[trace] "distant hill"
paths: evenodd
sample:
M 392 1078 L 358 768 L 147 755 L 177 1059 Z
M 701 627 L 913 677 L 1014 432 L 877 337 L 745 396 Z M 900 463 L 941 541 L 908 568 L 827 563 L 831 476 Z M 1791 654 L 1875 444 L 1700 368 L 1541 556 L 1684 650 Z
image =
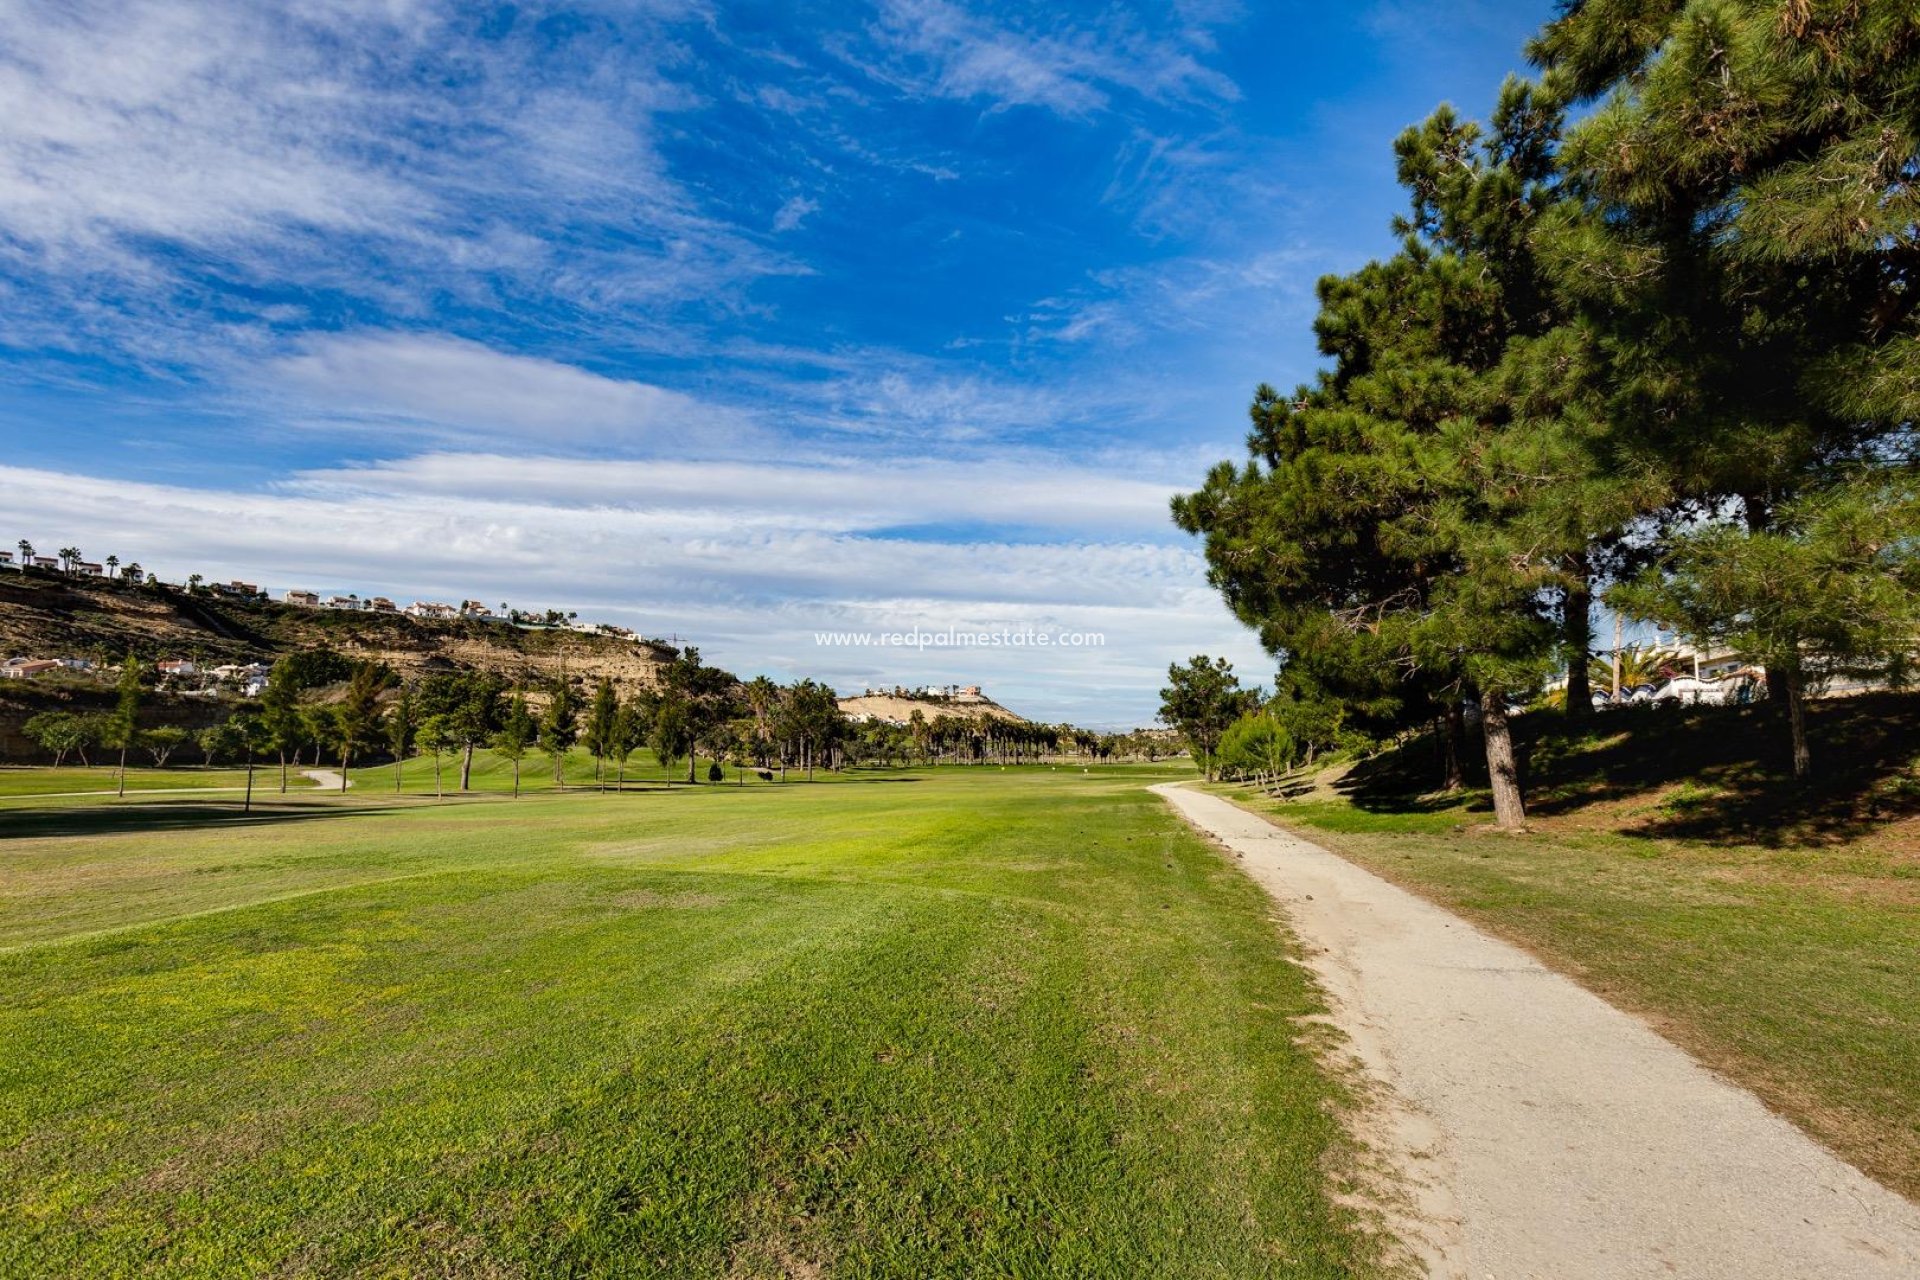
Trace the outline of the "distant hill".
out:
M 1016 723 L 1028 723 L 1025 718 L 983 696 L 936 697 L 920 698 L 889 694 L 868 694 L 839 700 L 840 710 L 851 718 L 906 723 L 916 709 L 929 721 L 941 718 L 971 718 L 982 715 L 999 720 Z
M 604 674 L 628 689 L 653 683 L 655 671 L 673 655 L 666 646 L 628 638 L 559 629 L 535 629 L 479 620 L 421 620 L 397 614 L 330 610 L 188 592 L 177 587 L 142 587 L 14 572 L 0 574 L 0 656 L 83 657 L 115 663 L 131 651 L 146 662 L 185 657 L 206 666 L 227 662 L 268 661 L 299 648 L 329 647 L 351 657 L 382 661 L 408 677 L 457 668 L 493 671 L 511 680 L 544 678 L 562 670 L 595 682 Z

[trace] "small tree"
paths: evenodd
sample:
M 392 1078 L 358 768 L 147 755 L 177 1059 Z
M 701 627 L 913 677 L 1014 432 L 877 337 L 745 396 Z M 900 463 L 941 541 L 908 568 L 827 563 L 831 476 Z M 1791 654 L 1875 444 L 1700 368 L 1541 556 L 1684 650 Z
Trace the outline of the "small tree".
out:
M 540 721 L 539 747 L 551 757 L 555 789 L 564 790 L 564 771 L 566 758 L 578 737 L 578 710 L 570 682 L 563 675 L 553 683 L 546 710 Z
M 1219 760 L 1223 771 L 1244 778 L 1250 775 L 1279 774 L 1290 768 L 1295 757 L 1296 748 L 1290 736 L 1271 714 L 1264 710 L 1242 714 L 1222 735 L 1219 746 Z
M 1228 660 L 1197 655 L 1184 667 L 1174 664 L 1169 666 L 1169 685 L 1161 691 L 1160 720 L 1179 731 L 1200 760 L 1205 781 L 1214 779 L 1214 752 L 1228 726 L 1253 705 L 1256 695 L 1241 688 Z
M 137 743 L 139 735 L 137 720 L 140 703 L 143 695 L 142 668 L 137 659 L 130 653 L 123 664 L 117 685 L 115 710 L 109 722 L 107 744 L 117 748 L 119 753 L 117 795 L 124 796 L 127 752 Z
M 217 765 L 221 760 L 235 758 L 245 750 L 240 731 L 232 719 L 225 722 L 204 728 L 195 735 L 195 741 L 207 764 L 211 766 Z
M 624 790 L 624 772 L 628 761 L 634 751 L 643 745 L 647 724 L 644 706 L 639 694 L 620 701 L 612 725 L 611 752 L 616 762 L 616 788 Z
M 280 793 L 285 794 L 288 789 L 288 760 L 305 741 L 305 723 L 301 714 L 300 697 L 303 687 L 293 655 L 287 655 L 274 663 L 263 692 L 261 717 L 262 729 L 272 749 L 277 753 L 280 767 Z
M 413 751 L 418 730 L 418 711 L 411 686 L 403 686 L 398 697 L 388 711 L 384 724 L 387 744 L 394 761 L 394 786 L 396 793 L 401 792 L 403 781 L 402 773 L 404 761 Z
M 431 715 L 422 720 L 417 737 L 420 746 L 430 754 L 433 761 L 436 798 L 443 798 L 442 775 L 442 757 L 445 752 L 455 749 L 459 742 L 447 723 L 445 717 L 440 715 Z
M 391 673 L 382 665 L 370 662 L 358 665 L 348 683 L 341 701 L 332 708 L 332 730 L 340 762 L 340 790 L 344 793 L 348 789 L 350 765 L 354 754 L 377 740 L 382 729 L 378 698 L 391 680 Z
M 595 782 L 604 788 L 604 762 L 613 752 L 614 724 L 618 709 L 618 700 L 610 678 L 603 676 L 596 689 L 588 718 L 584 742 L 595 763 Z
M 152 755 L 156 768 L 164 768 L 173 753 L 193 736 L 185 728 L 170 725 L 156 727 L 141 734 L 141 744 Z
M 37 714 L 25 722 L 23 731 L 29 739 L 54 755 L 54 767 L 61 767 L 68 755 L 84 749 L 88 731 L 83 719 L 68 712 L 50 711 Z
M 662 698 L 657 706 L 648 737 L 648 747 L 665 772 L 667 785 L 671 789 L 675 764 L 690 748 L 690 734 L 683 705 L 675 698 Z
M 516 688 L 500 728 L 494 735 L 493 746 L 496 754 L 509 761 L 513 768 L 513 796 L 517 799 L 520 794 L 521 763 L 537 736 L 537 728 L 527 706 L 523 689 Z
M 243 804 L 243 813 L 250 813 L 255 761 L 258 754 L 270 744 L 271 738 L 263 719 L 250 713 L 241 713 L 230 720 L 227 726 L 235 735 L 244 754 L 246 777 Z

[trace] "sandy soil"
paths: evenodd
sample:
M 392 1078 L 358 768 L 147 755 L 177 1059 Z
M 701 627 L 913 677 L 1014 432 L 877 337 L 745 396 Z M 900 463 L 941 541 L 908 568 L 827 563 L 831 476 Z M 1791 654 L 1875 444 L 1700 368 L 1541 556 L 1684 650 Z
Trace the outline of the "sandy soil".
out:
M 1284 908 L 1333 1004 L 1334 1018 L 1383 1095 L 1370 1134 L 1388 1146 L 1420 1211 L 1401 1230 L 1435 1276 L 1495 1280 L 1625 1280 L 1632 1277 L 1686 1277 L 1690 1280 L 1904 1280 L 1920 1274 L 1920 1208 L 1865 1177 L 1630 1016 L 1463 920 L 1224 800 L 1169 784 L 1152 788 L 1197 828 L 1225 845 Z

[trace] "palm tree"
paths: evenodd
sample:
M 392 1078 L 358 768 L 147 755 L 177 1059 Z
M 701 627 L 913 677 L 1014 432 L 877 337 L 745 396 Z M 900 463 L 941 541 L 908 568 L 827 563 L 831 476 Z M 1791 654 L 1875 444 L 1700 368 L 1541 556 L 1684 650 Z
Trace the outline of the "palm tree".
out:
M 34 556 L 34 546 L 29 540 L 22 538 L 17 544 L 21 558 L 21 564 L 24 569 Z
M 133 582 L 137 585 L 141 580 L 141 566 L 136 562 L 129 562 L 125 567 L 124 578 Z
M 1679 656 L 1671 651 L 1648 646 L 1630 646 L 1619 651 L 1620 686 L 1623 690 L 1657 683 L 1671 670 L 1680 664 Z M 1595 688 L 1610 690 L 1613 686 L 1612 657 L 1598 654 L 1590 662 L 1590 677 Z
M 203 576 L 198 573 L 189 574 L 188 583 L 188 588 L 190 593 L 197 593 L 203 581 Z
M 105 564 L 109 571 L 109 578 L 116 576 L 116 572 L 119 562 L 117 555 L 110 554 L 105 559 Z
M 73 564 L 83 558 L 82 552 L 78 547 L 69 546 L 60 550 L 58 554 L 62 562 L 63 571 L 71 572 Z

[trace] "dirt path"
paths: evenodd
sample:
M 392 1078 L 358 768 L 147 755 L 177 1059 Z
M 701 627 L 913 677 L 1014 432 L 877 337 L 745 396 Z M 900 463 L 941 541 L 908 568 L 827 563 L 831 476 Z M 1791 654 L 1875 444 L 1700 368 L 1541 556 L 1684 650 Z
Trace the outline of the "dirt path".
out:
M 342 775 L 332 769 L 316 769 L 301 770 L 301 776 L 312 780 L 320 789 L 339 791 L 355 784 L 350 779 L 346 780 L 344 787 Z
M 1435 1276 L 1493 1280 L 1626 1280 L 1631 1277 L 1684 1277 L 1690 1280 L 1907 1280 L 1920 1274 L 1920 1208 L 1862 1175 L 1636 1020 L 1461 919 L 1219 798 L 1167 784 L 1152 788 L 1195 826 L 1227 846 L 1287 912 L 1334 1004 L 1334 1018 L 1366 1066 L 1393 1094 L 1378 1117 L 1426 1213 L 1425 1239 L 1414 1238 Z

